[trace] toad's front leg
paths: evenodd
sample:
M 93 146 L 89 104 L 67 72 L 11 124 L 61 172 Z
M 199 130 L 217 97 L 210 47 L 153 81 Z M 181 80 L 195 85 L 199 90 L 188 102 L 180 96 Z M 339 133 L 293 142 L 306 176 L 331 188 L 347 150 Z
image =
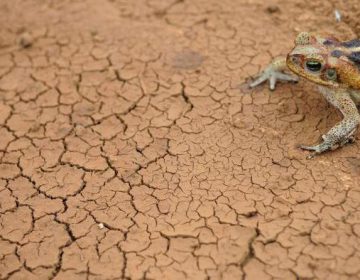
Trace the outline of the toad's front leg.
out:
M 358 112 L 357 108 L 355 104 L 351 98 L 349 92 L 343 89 L 335 90 L 331 90 L 324 88 L 319 88 L 328 101 L 340 110 L 344 116 L 343 120 L 335 125 L 328 133 L 322 136 L 323 142 L 319 144 L 314 146 L 310 146 L 300 145 L 300 148 L 307 150 L 313 151 L 315 152 L 308 157 L 310 158 L 328 150 L 333 150 L 344 145 L 345 144 L 354 141 L 354 134 L 358 125 L 360 121 L 360 116 Z
M 286 64 L 286 58 L 284 57 L 281 57 L 274 59 L 267 68 L 259 74 L 255 80 L 250 84 L 250 87 L 253 88 L 264 82 L 268 80 L 270 89 L 274 91 L 276 84 L 277 81 L 296 82 L 298 81 L 298 77 L 296 76 L 285 73 L 284 71 L 288 70 L 288 68 Z

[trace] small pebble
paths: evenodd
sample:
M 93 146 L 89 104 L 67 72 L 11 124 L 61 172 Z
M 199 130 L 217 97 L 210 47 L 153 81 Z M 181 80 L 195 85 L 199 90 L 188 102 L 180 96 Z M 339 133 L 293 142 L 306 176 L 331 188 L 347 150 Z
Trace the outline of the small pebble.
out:
M 271 14 L 276 13 L 280 11 L 280 8 L 279 7 L 275 5 L 270 5 L 272 6 L 268 6 L 266 9 L 267 12 Z
M 337 22 L 340 22 L 341 20 L 341 15 L 340 11 L 336 9 L 334 12 L 335 18 Z
M 99 223 L 98 225 L 99 229 L 104 229 L 104 224 L 103 223 Z
M 28 48 L 32 46 L 33 42 L 33 39 L 31 35 L 27 32 L 23 33 L 22 33 L 19 38 L 19 42 L 20 46 L 24 48 Z

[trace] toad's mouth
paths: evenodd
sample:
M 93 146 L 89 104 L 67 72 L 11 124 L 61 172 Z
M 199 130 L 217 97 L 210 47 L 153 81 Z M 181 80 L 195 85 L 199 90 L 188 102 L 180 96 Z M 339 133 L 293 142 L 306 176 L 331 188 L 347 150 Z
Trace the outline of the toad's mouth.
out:
M 306 72 L 301 65 L 303 65 L 303 57 L 297 55 L 295 56 L 291 56 L 293 55 L 289 54 L 286 59 L 286 63 L 289 69 L 295 74 L 303 78 L 308 79 L 310 78 Z
M 303 56 L 299 55 L 296 55 L 288 54 L 286 59 L 286 63 L 289 69 L 294 73 L 305 78 L 306 74 L 302 66 L 304 62 L 304 60 Z

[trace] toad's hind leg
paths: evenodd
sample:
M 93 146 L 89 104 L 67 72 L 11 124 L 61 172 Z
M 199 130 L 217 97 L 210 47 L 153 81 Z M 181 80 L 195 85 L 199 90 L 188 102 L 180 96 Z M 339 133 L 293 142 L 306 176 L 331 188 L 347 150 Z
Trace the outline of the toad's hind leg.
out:
M 333 150 L 346 144 L 354 141 L 354 135 L 357 127 L 360 121 L 360 116 L 356 106 L 350 95 L 347 91 L 343 89 L 335 90 L 331 90 L 321 87 L 320 90 L 328 101 L 341 111 L 344 117 L 343 120 L 336 124 L 329 132 L 322 136 L 323 142 L 319 144 L 314 146 L 310 146 L 300 145 L 300 148 L 307 150 L 314 151 L 314 152 L 310 157 L 328 150 Z

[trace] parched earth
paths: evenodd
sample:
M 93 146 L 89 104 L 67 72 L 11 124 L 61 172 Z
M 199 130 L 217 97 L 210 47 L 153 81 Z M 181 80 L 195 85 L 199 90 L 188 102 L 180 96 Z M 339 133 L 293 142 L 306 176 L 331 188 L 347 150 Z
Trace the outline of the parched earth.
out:
M 291 47 L 296 33 L 302 30 L 334 34 L 342 39 L 354 38 L 360 31 L 358 0 L 347 1 L 297 0 L 84 0 L 0 0 L 0 279 L 292 279 L 360 279 L 360 141 L 338 150 L 307 161 L 306 153 L 295 148 L 298 143 L 312 144 L 342 117 L 316 91 L 316 87 L 303 81 L 296 85 L 282 84 L 272 93 L 265 85 L 251 92 L 248 87 L 249 78 L 259 71 L 275 56 L 286 53 Z M 340 9 L 342 22 L 335 22 L 334 9 Z

